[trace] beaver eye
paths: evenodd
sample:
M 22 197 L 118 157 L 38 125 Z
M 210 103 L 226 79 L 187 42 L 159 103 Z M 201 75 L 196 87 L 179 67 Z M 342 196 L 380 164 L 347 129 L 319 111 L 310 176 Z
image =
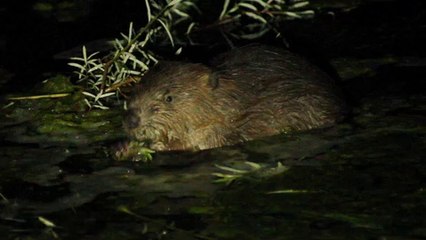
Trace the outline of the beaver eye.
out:
M 166 96 L 165 101 L 169 103 L 173 101 L 173 100 L 172 96 L 168 95 L 170 96 Z

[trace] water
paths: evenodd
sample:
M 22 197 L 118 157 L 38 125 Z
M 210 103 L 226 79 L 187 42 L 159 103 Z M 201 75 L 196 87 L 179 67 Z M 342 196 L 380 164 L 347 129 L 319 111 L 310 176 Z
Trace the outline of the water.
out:
M 115 161 L 110 155 L 111 146 L 123 136 L 120 126 L 122 113 L 119 108 L 109 111 L 73 112 L 58 107 L 64 100 L 46 100 L 42 103 L 16 102 L 15 106 L 3 110 L 1 132 L 3 141 L 0 150 L 1 235 L 9 239 L 141 239 L 337 239 L 421 238 L 426 236 L 425 205 L 426 150 L 425 137 L 425 96 L 421 94 L 406 94 L 402 88 L 400 92 L 381 89 L 379 93 L 359 98 L 351 116 L 344 122 L 332 128 L 269 138 L 234 146 L 193 153 L 156 153 L 152 162 Z

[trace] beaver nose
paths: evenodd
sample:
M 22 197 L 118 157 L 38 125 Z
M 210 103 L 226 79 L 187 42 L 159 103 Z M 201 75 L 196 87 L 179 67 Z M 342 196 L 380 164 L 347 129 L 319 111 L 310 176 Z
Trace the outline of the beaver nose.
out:
M 127 115 L 126 122 L 129 128 L 133 129 L 138 127 L 138 126 L 140 122 L 140 118 L 136 114 L 130 113 Z

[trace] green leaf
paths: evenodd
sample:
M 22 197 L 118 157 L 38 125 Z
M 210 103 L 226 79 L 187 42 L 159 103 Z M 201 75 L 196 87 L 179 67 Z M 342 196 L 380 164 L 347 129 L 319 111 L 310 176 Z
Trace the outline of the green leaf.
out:
M 223 19 L 224 16 L 226 15 L 228 7 L 229 6 L 230 0 L 225 0 L 223 6 L 221 13 L 219 17 L 220 20 Z
M 238 3 L 238 6 L 240 6 L 248 9 L 254 11 L 258 11 L 258 9 L 253 5 L 246 3 Z
M 146 10 L 147 17 L 147 21 L 150 22 L 152 20 L 151 9 L 149 2 L 149 0 L 145 0 L 146 9 L 147 11 Z
M 253 19 L 263 23 L 266 24 L 267 24 L 267 20 L 265 19 L 261 16 L 251 12 L 244 12 L 243 14 Z
M 160 23 L 163 27 L 164 31 L 165 30 L 168 37 L 170 41 L 172 46 L 174 46 L 174 43 L 172 35 L 165 22 L 164 22 L 160 19 L 158 19 L 158 23 L 159 21 Z

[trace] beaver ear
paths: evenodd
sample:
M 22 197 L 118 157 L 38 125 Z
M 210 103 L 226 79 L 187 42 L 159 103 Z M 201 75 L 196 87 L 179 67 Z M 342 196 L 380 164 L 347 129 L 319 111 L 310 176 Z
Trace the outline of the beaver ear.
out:
M 218 74 L 217 74 L 213 72 L 207 72 L 209 73 L 204 73 L 200 78 L 203 85 L 204 86 L 212 90 L 216 89 L 219 85 L 219 79 Z
M 208 84 L 212 89 L 213 90 L 219 87 L 219 78 L 218 74 L 214 72 L 210 72 L 210 74 L 208 76 Z

